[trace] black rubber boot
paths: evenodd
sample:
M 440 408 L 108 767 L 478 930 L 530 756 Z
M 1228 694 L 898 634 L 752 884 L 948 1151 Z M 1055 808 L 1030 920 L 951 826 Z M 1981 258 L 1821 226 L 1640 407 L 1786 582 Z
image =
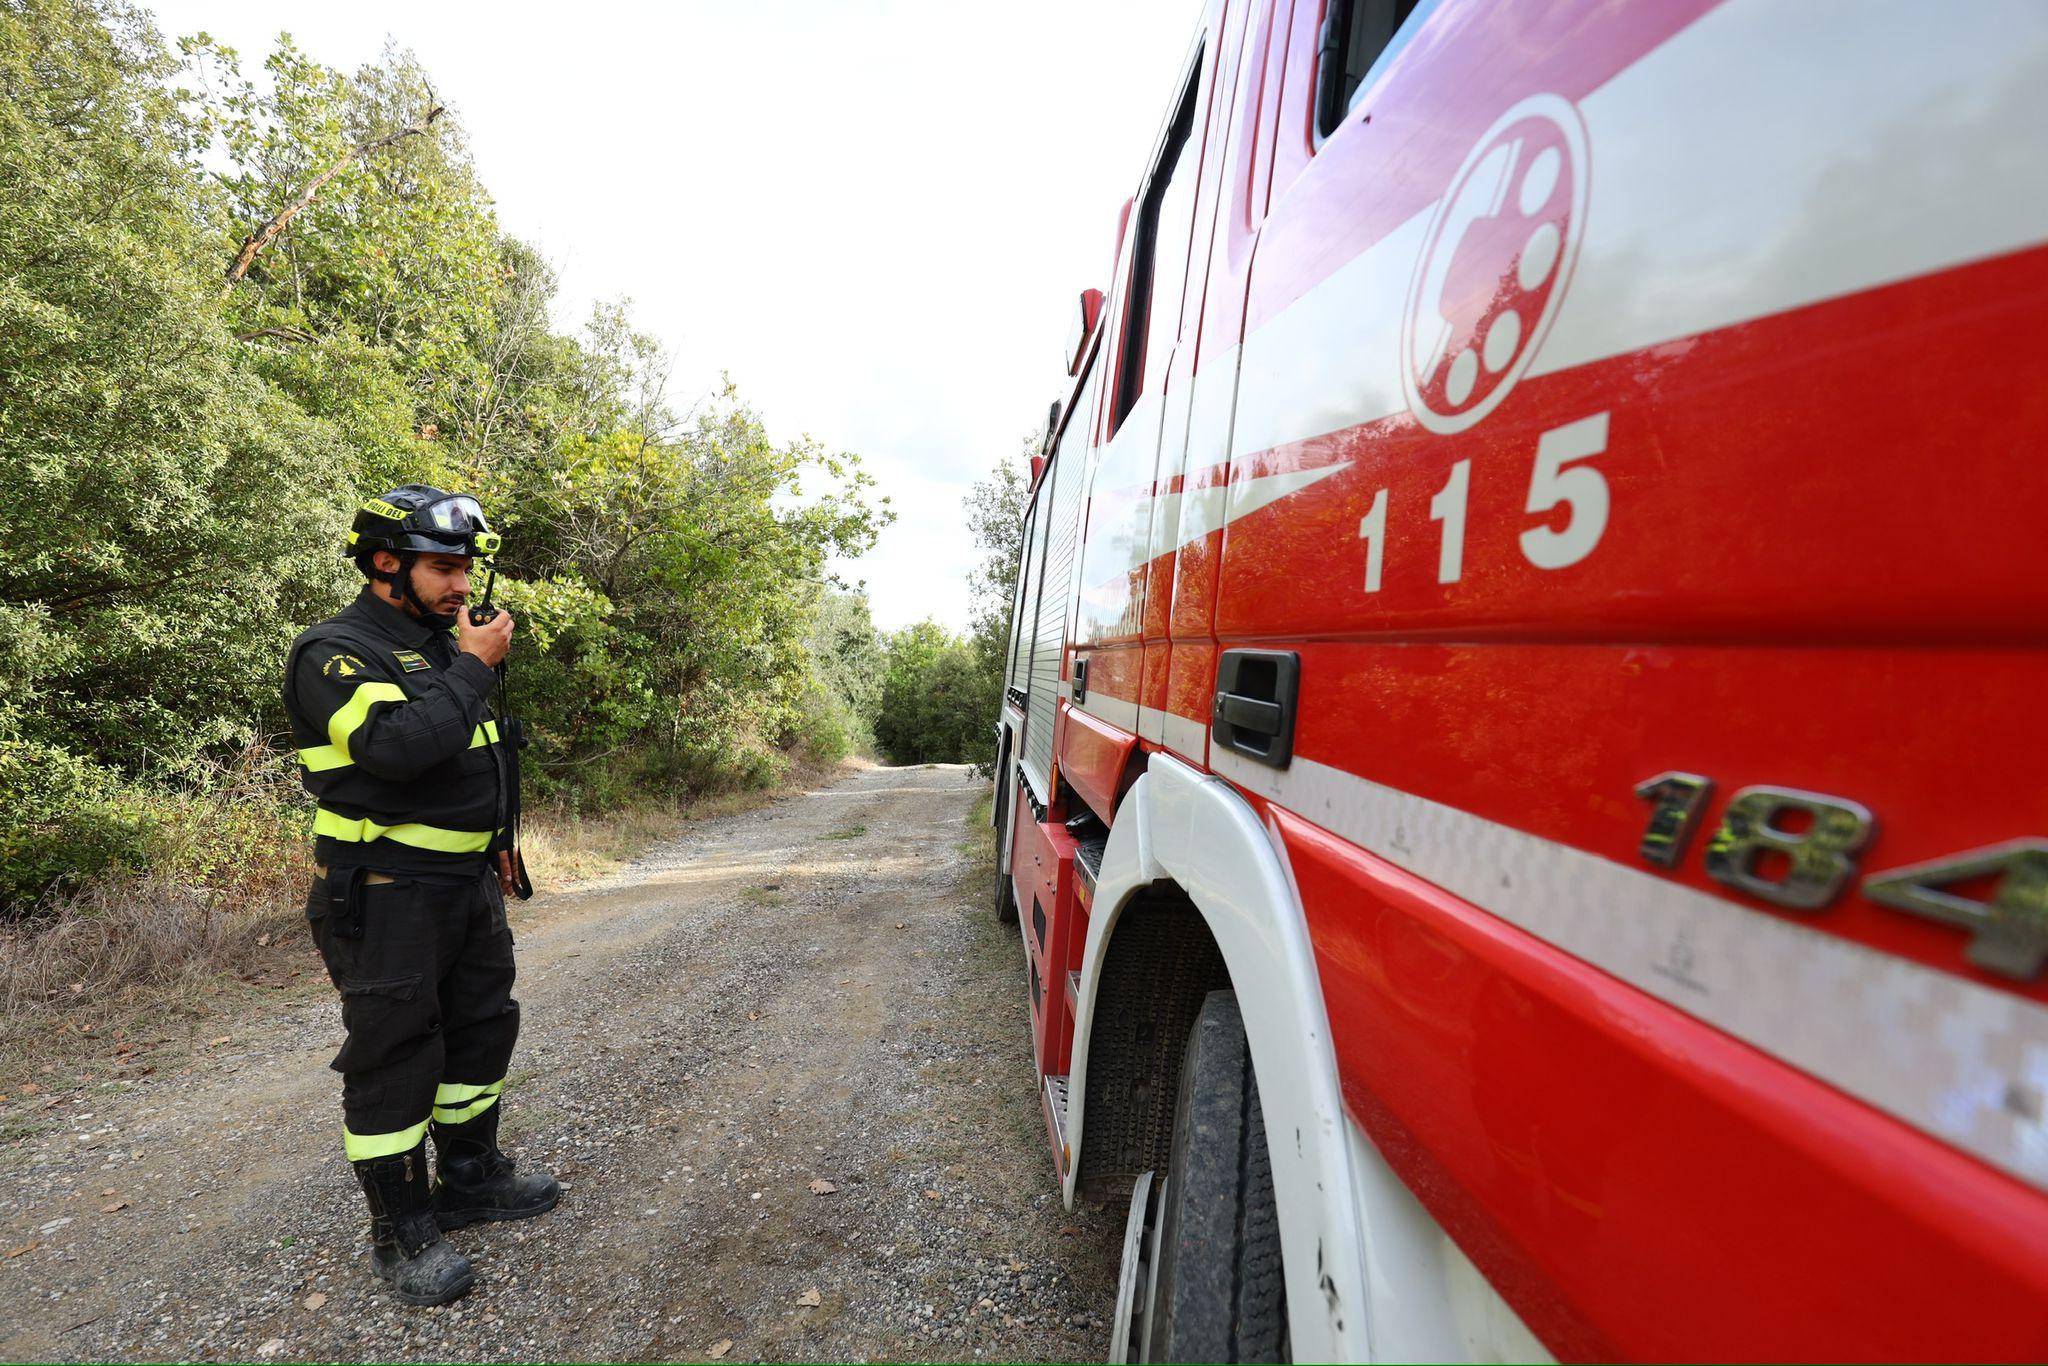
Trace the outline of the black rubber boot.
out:
M 443 1232 L 481 1221 L 506 1221 L 533 1217 L 553 1209 L 560 1197 L 560 1185 L 550 1174 L 517 1175 L 514 1162 L 496 1146 L 500 1104 L 493 1104 L 477 1117 L 456 1125 L 433 1124 L 432 1130 L 438 1155 L 438 1179 L 431 1194 L 435 1216 Z
M 423 1306 L 445 1304 L 468 1292 L 476 1277 L 469 1261 L 442 1238 L 435 1218 L 429 1186 L 424 1140 L 410 1152 L 352 1163 L 372 1211 L 372 1269 L 405 1303 Z

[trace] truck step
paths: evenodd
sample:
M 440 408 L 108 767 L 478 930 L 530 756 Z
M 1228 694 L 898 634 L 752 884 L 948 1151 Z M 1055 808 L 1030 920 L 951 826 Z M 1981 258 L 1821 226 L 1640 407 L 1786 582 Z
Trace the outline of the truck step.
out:
M 1074 854 L 1074 865 L 1077 878 L 1091 901 L 1108 841 L 1107 831 L 1100 831 L 1089 838 L 1076 840 Z
M 1067 1138 L 1067 1121 L 1069 1088 L 1067 1075 L 1048 1076 L 1044 1077 L 1044 1097 L 1054 1149 L 1063 1176 L 1071 1162 Z

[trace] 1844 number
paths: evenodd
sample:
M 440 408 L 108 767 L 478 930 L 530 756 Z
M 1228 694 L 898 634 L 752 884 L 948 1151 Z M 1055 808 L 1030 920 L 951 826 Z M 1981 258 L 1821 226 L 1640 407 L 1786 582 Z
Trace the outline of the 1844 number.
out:
M 1705 873 L 1726 886 L 1785 908 L 1814 913 L 1832 904 L 1856 872 L 1859 856 L 1875 834 L 1876 820 L 1868 808 L 1847 799 L 1780 787 L 1751 785 L 1732 794 L 1705 845 Z M 2021 980 L 2034 979 L 2048 962 L 2048 840 L 2030 837 L 1864 876 L 1862 894 L 1878 904 L 1960 927 L 1972 935 L 1965 957 L 1975 966 Z M 1659 868 L 1677 868 L 1709 805 L 1715 784 L 1705 775 L 1663 772 L 1637 785 L 1635 794 L 1651 804 L 1651 816 L 1637 849 L 1641 857 Z M 1969 884 L 1986 891 L 1979 897 L 1963 890 Z

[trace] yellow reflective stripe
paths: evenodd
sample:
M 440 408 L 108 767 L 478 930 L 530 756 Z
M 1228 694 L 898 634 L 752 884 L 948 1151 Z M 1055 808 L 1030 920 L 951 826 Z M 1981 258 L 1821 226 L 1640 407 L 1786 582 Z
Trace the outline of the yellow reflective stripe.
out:
M 311 772 L 321 772 L 351 765 L 352 760 L 345 748 L 332 745 L 297 750 L 299 761 Z
M 482 1098 L 471 1104 L 461 1108 L 447 1109 L 436 1107 L 433 1113 L 433 1121 L 446 1125 L 465 1123 L 483 1113 L 498 1101 L 499 1097 L 494 1094 Z
M 297 750 L 299 761 L 311 772 L 321 772 L 351 765 L 353 760 L 345 744 L 338 742 L 330 745 Z M 499 742 L 501 737 L 496 720 L 489 720 L 476 728 L 468 747 L 472 749 Z M 397 698 L 370 697 L 363 704 L 363 708 L 349 728 L 351 734 L 366 717 L 367 705 L 379 700 L 403 700 L 400 693 Z M 347 706 L 353 708 L 365 689 L 391 689 L 396 693 L 395 684 L 364 684 Z M 342 714 L 337 712 L 336 719 Z
M 455 1106 L 473 1100 L 483 1095 L 500 1093 L 505 1083 L 504 1078 L 489 1084 L 462 1084 L 440 1083 L 437 1088 L 434 1103 L 436 1107 Z
M 315 834 L 350 842 L 366 842 L 382 838 L 417 848 L 454 853 L 486 852 L 492 838 L 491 831 L 460 831 L 416 823 L 408 823 L 386 826 L 368 819 L 351 819 L 320 807 L 316 811 L 313 829 Z
M 344 1142 L 346 1159 L 352 1162 L 404 1153 L 416 1148 L 425 1136 L 428 1128 L 428 1121 L 423 1120 L 417 1124 L 401 1131 L 379 1134 L 360 1135 L 344 1127 Z
M 444 1124 L 458 1124 L 474 1118 L 487 1110 L 498 1101 L 505 1083 L 501 1080 L 484 1086 L 441 1084 L 437 1090 L 433 1113 L 434 1121 Z
M 407 701 L 406 694 L 398 685 L 384 682 L 368 682 L 359 685 L 349 699 L 328 719 L 327 730 L 332 746 L 346 753 L 349 738 L 365 721 L 370 707 L 380 701 Z

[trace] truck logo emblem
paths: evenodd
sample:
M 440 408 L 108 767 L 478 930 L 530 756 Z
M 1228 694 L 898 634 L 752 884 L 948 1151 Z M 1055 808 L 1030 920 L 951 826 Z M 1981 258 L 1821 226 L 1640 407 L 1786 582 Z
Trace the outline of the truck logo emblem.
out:
M 1409 292 L 1403 331 L 1402 381 L 1409 406 L 1424 427 L 1440 434 L 1458 433 L 1476 424 L 1502 402 L 1532 361 L 1562 302 L 1583 233 L 1589 168 L 1585 129 L 1574 104 L 1558 95 L 1540 94 L 1521 101 L 1503 114 L 1472 148 L 1434 212 Z

